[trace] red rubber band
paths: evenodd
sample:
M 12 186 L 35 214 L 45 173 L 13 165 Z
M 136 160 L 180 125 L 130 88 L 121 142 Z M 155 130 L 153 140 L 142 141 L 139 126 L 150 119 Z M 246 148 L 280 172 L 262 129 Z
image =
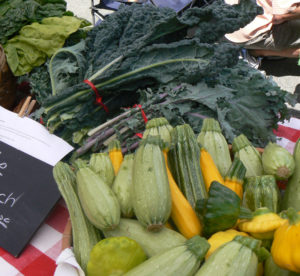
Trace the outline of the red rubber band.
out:
M 144 120 L 145 124 L 149 121 L 148 120 L 144 111 L 142 108 L 143 107 L 139 104 L 135 104 L 133 107 L 133 108 L 137 107 L 140 108 L 142 116 Z
M 84 83 L 88 84 L 92 89 L 94 92 L 96 96 L 95 103 L 103 107 L 104 110 L 108 113 L 109 111 L 107 106 L 102 102 L 102 98 L 99 93 L 97 89 L 93 83 L 86 79 L 85 81 L 84 79 Z
M 141 133 L 136 133 L 135 135 L 140 138 L 142 139 L 143 138 L 143 134 Z

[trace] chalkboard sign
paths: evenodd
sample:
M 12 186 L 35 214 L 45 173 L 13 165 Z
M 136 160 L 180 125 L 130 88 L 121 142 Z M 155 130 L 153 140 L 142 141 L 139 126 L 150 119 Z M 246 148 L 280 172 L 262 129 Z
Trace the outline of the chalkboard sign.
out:
M 0 141 L 0 246 L 16 257 L 19 255 L 60 198 L 60 193 L 52 174 L 52 166 L 23 152 L 16 149 Z

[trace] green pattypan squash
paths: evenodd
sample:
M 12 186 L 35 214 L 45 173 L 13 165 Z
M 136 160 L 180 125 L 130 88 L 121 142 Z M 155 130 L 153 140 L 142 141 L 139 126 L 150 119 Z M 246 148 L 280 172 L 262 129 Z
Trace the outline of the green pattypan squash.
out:
M 129 238 L 125 237 L 110 237 L 102 240 L 95 245 L 91 251 L 89 261 L 87 265 L 87 276 L 115 276 L 122 275 L 136 266 L 143 262 L 147 258 L 145 253 L 139 244 L 135 241 Z

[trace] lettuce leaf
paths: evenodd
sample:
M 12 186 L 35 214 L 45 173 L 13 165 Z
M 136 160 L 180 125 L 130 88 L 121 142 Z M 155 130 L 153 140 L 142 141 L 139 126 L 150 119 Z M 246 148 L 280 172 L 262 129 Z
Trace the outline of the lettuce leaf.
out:
M 8 64 L 12 72 L 16 76 L 20 76 L 30 72 L 33 68 L 41 65 L 59 49 L 63 47 L 65 41 L 68 36 L 78 30 L 81 23 L 81 20 L 71 16 L 66 16 L 62 17 L 51 17 L 43 19 L 41 23 L 33 23 L 22 28 L 19 34 L 8 41 L 4 46 Z

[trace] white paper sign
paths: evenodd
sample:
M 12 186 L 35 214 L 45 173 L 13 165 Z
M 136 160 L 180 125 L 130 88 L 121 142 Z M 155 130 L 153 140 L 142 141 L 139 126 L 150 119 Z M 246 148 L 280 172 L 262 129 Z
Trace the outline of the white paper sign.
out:
M 62 139 L 52 134 L 41 124 L 27 117 L 20 118 L 17 114 L 6 109 L 0 106 L 0 141 L 1 141 L 50 165 L 53 166 L 66 155 L 73 150 L 72 146 Z

